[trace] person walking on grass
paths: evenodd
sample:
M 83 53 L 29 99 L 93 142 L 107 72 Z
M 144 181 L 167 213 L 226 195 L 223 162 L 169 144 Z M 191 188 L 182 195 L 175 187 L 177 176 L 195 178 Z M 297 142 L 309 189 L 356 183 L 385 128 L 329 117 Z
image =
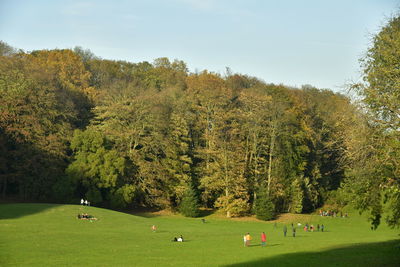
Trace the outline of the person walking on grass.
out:
M 250 246 L 251 240 L 252 239 L 249 233 L 247 233 L 246 236 L 246 245 L 247 247 Z
M 294 238 L 296 235 L 296 229 L 294 226 L 292 229 L 292 234 Z
M 245 248 L 247 244 L 247 240 L 246 235 L 247 237 L 246 233 L 243 237 L 244 246 Z
M 321 231 L 324 232 L 324 228 L 325 228 L 323 223 L 321 226 Z
M 261 246 L 264 247 L 265 247 L 266 243 L 266 236 L 265 232 L 262 232 L 261 237 Z
M 284 224 L 283 229 L 284 237 L 286 237 L 287 231 L 287 226 L 285 225 Z

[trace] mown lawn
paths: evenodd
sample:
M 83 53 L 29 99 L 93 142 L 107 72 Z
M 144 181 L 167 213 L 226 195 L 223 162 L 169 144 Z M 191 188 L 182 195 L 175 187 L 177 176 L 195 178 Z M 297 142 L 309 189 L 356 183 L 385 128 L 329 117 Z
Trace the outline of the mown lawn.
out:
M 285 217 L 289 232 L 287 238 L 283 236 L 282 230 L 283 220 L 279 221 L 276 228 L 273 222 L 263 222 L 252 220 L 229 220 L 213 215 L 206 217 L 206 223 L 202 223 L 200 218 L 192 219 L 174 215 L 161 216 L 150 214 L 138 216 L 92 207 L 83 207 L 76 205 L 30 204 L 1 204 L 0 209 L 0 266 L 75 266 L 79 265 L 94 266 L 313 266 L 400 266 L 399 232 L 382 225 L 376 231 L 372 231 L 367 221 L 358 215 L 350 214 L 350 218 L 328 218 L 315 215 L 306 215 L 294 217 Z M 305 232 L 298 228 L 296 238 L 291 237 L 290 224 L 292 219 L 294 223 L 325 224 L 326 232 Z M 75 216 L 84 210 L 100 219 L 94 222 L 78 220 Z M 251 247 L 243 247 L 243 235 L 249 231 L 253 238 Z M 267 247 L 260 247 L 260 234 L 263 230 L 267 235 Z M 181 235 L 187 240 L 183 243 L 171 242 L 173 237 Z M 152 232 L 151 227 L 154 223 L 157 227 L 157 232 Z

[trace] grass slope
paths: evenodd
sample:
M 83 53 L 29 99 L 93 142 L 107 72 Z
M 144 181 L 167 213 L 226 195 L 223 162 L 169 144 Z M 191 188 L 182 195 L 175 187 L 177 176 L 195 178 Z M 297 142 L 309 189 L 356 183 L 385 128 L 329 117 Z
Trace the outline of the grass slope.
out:
M 282 233 L 282 221 L 275 229 L 274 224 L 257 221 L 231 220 L 222 219 L 215 216 L 209 216 L 206 223 L 202 223 L 200 219 L 193 219 L 176 216 L 136 216 L 93 207 L 82 207 L 75 205 L 30 204 L 1 204 L 0 209 L 0 266 L 73 266 L 77 265 L 96 266 L 271 266 L 400 266 L 400 253 L 398 231 L 392 230 L 383 225 L 375 231 L 371 231 L 365 219 L 359 216 L 352 216 L 348 218 L 324 218 L 314 215 L 305 215 L 296 217 L 296 221 L 325 224 L 327 232 L 305 232 L 298 228 L 295 239 L 289 235 L 285 238 Z M 76 219 L 76 214 L 83 211 L 96 216 L 100 220 L 95 222 L 84 221 Z M 243 247 L 243 234 L 247 232 L 251 232 L 253 239 L 251 247 Z M 260 247 L 260 234 L 264 230 L 267 235 L 267 247 Z M 187 242 L 181 243 L 170 242 L 172 238 L 182 234 Z M 154 224 L 158 226 L 157 232 L 153 233 L 150 227 Z

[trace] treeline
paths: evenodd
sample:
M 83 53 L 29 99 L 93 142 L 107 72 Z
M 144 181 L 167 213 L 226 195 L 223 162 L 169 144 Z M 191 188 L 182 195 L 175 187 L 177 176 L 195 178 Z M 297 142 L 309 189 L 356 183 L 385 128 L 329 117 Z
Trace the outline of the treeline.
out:
M 310 212 L 323 204 L 331 191 L 337 189 L 344 177 L 344 154 L 347 149 L 343 134 L 356 122 L 358 112 L 346 96 L 327 90 L 320 90 L 307 85 L 300 89 L 265 83 L 253 77 L 228 72 L 225 76 L 209 72 L 189 73 L 185 63 L 177 60 L 172 62 L 166 58 L 158 58 L 151 64 L 147 62 L 134 63 L 101 59 L 78 47 L 73 50 L 43 50 L 26 53 L 13 49 L 2 42 L 0 66 L 0 112 L 1 190 L 3 197 L 15 195 L 23 199 L 69 201 L 82 197 L 88 198 L 92 203 L 120 208 L 130 205 L 177 209 L 182 203 L 224 210 L 228 216 L 239 216 L 258 211 L 255 203 L 267 203 L 272 215 L 276 212 Z
M 82 196 L 92 203 L 115 208 L 142 206 L 175 209 L 187 216 L 197 216 L 199 207 L 217 208 L 226 212 L 227 216 L 238 216 L 255 213 L 260 219 L 269 219 L 279 212 L 310 212 L 326 203 L 342 206 L 351 203 L 361 210 L 370 211 L 372 225 L 377 228 L 384 213 L 390 226 L 400 226 L 400 15 L 391 18 L 373 38 L 371 46 L 361 61 L 363 80 L 352 86 L 359 102 L 355 105 L 344 95 L 307 86 L 292 88 L 266 83 L 256 78 L 228 72 L 224 75 L 208 72 L 190 73 L 183 61 L 160 58 L 151 63 L 147 62 L 134 63 L 101 59 L 79 47 L 72 50 L 42 50 L 25 53 L 0 42 L 0 193 L 3 198 L 77 203 Z

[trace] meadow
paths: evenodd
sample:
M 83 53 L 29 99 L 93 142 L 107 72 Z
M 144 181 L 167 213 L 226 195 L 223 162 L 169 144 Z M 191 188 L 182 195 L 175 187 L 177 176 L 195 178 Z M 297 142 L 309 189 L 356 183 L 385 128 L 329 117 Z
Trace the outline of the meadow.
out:
M 78 265 L 93 266 L 354 266 L 400 266 L 399 231 L 391 229 L 383 224 L 376 230 L 371 230 L 369 224 L 364 217 L 352 212 L 345 218 L 322 217 L 317 215 L 286 215 L 274 222 L 264 222 L 253 219 L 226 219 L 218 214 L 205 215 L 205 223 L 199 218 L 186 218 L 179 215 L 152 213 L 139 213 L 134 215 L 100 208 L 75 205 L 33 204 L 0 204 L 0 266 L 74 266 Z M 325 224 L 325 232 L 304 232 L 301 228 L 297 228 L 296 237 L 292 237 L 291 222 L 295 223 Z M 97 217 L 98 221 L 79 220 L 75 217 L 82 212 L 86 212 Z M 243 235 L 248 232 L 253 236 L 251 247 L 243 247 Z M 264 231 L 267 235 L 267 247 L 260 246 L 260 234 Z M 171 239 L 182 234 L 186 242 L 172 242 Z M 285 223 L 288 228 L 288 235 L 284 238 L 282 230 Z M 152 224 L 157 226 L 156 233 L 151 230 Z

